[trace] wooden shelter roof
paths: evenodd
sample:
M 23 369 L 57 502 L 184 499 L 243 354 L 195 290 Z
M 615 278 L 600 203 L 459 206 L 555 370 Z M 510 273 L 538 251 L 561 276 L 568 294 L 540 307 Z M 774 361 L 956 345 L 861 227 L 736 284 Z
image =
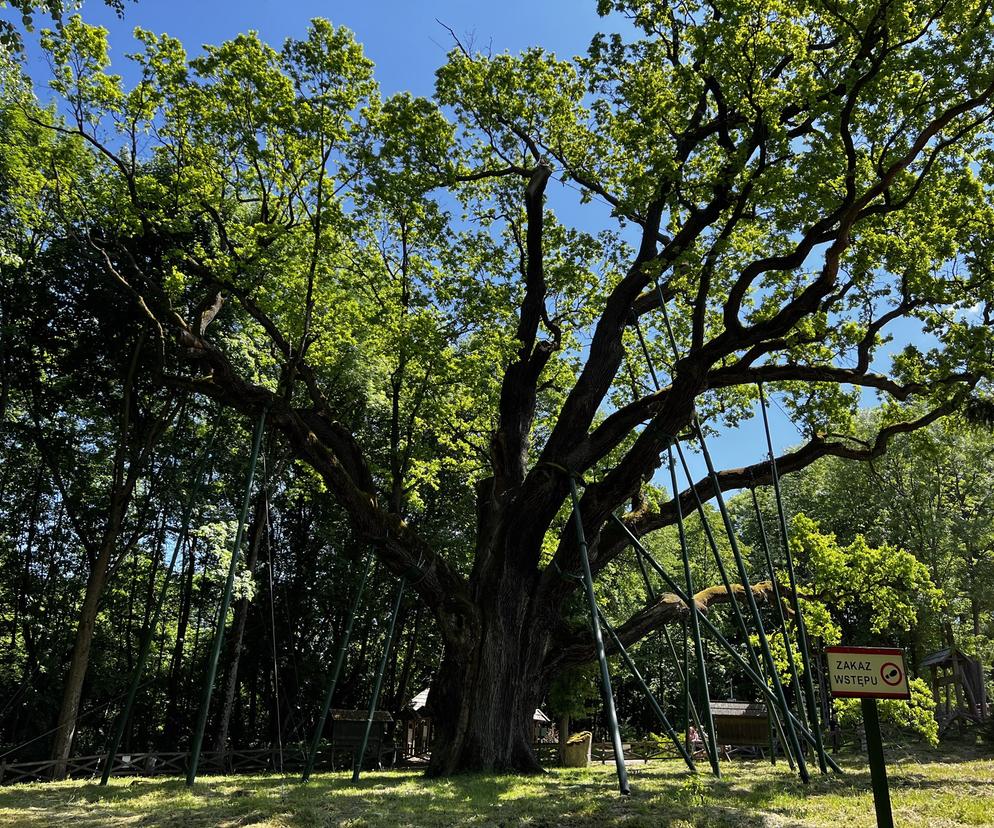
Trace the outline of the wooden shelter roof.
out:
M 919 664 L 919 668 L 946 666 L 952 663 L 954 656 L 958 660 L 965 662 L 975 662 L 975 659 L 954 648 L 947 647 L 947 648 L 934 652 L 926 656 Z
M 752 718 L 765 718 L 768 714 L 766 706 L 763 702 L 726 700 L 724 701 L 711 701 L 710 705 L 713 716 Z

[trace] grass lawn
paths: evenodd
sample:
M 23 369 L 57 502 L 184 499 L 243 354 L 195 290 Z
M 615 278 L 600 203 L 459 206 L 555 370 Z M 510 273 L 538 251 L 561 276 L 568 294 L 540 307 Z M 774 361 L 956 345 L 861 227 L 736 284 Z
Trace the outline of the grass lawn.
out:
M 316 775 L 306 787 L 277 776 L 206 777 L 189 792 L 179 779 L 115 779 L 106 790 L 89 781 L 0 787 L 0 825 L 30 828 L 120 826 L 347 826 L 351 828 L 382 828 L 400 826 L 731 826 L 825 826 L 853 828 L 875 825 L 868 771 L 858 756 L 844 759 L 846 776 L 815 777 L 809 786 L 800 785 L 782 762 L 774 769 L 768 763 L 737 761 L 723 764 L 724 777 L 718 781 L 705 774 L 690 778 L 675 761 L 630 765 L 633 795 L 625 800 L 618 797 L 612 765 L 596 766 L 588 770 L 554 770 L 542 777 L 465 776 L 441 781 L 424 779 L 418 771 L 368 772 L 356 786 L 345 773 Z M 981 748 L 960 749 L 953 755 L 922 751 L 902 757 L 888 756 L 896 826 L 994 826 L 994 754 Z

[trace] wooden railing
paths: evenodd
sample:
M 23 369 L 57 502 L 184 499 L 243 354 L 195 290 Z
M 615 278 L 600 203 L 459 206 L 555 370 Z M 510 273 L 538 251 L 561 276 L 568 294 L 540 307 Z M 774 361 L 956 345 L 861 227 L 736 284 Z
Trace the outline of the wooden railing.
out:
M 285 747 L 282 753 L 276 748 L 261 748 L 202 753 L 198 770 L 200 774 L 231 774 L 278 773 L 297 774 L 303 770 L 305 755 L 300 745 Z M 188 754 L 184 752 L 119 753 L 112 769 L 112 776 L 182 776 L 186 774 Z M 53 759 L 27 762 L 0 762 L 0 785 L 52 780 L 57 764 Z M 626 761 L 645 761 L 676 758 L 677 752 L 671 744 L 652 741 L 640 741 L 623 743 Z M 338 770 L 352 768 L 355 746 L 327 745 L 317 752 L 315 770 Z M 105 755 L 91 755 L 71 758 L 67 764 L 67 776 L 71 778 L 95 778 L 101 774 Z M 395 763 L 400 756 L 400 750 L 385 742 L 367 752 L 367 760 L 375 754 L 377 762 L 388 765 Z M 535 743 L 533 748 L 540 763 L 549 766 L 555 765 L 558 759 L 558 746 L 554 743 Z M 605 763 L 615 760 L 611 742 L 597 742 L 592 744 L 591 761 Z
M 680 758 L 674 744 L 668 742 L 662 743 L 655 741 L 634 741 L 623 743 L 623 750 L 626 761 L 644 761 Z M 532 746 L 541 764 L 550 766 L 555 765 L 558 760 L 558 745 L 554 743 L 537 743 Z M 591 747 L 591 763 L 605 763 L 614 761 L 614 752 L 612 742 L 594 742 Z
M 292 774 L 302 772 L 306 755 L 300 746 L 287 746 L 281 753 L 277 748 L 236 749 L 220 752 L 207 750 L 201 754 L 198 770 L 199 774 L 285 773 Z M 122 753 L 116 757 L 111 776 L 184 776 L 187 770 L 188 754 L 184 752 L 156 752 Z M 49 780 L 53 778 L 58 763 L 54 759 L 28 762 L 12 762 L 0 761 L 0 785 Z M 319 749 L 315 763 L 315 770 L 332 770 L 352 768 L 356 746 L 327 745 Z M 92 755 L 72 758 L 67 763 L 67 776 L 71 778 L 94 778 L 101 774 L 106 755 Z M 378 763 L 393 764 L 397 750 L 392 744 L 384 743 L 367 749 L 367 762 L 373 757 Z
M 678 758 L 679 754 L 675 746 L 669 742 L 647 741 L 635 741 L 622 743 L 624 755 L 627 761 L 644 761 L 671 759 Z M 591 761 L 605 763 L 614 761 L 614 754 L 613 745 L 609 742 L 600 742 L 592 744 Z

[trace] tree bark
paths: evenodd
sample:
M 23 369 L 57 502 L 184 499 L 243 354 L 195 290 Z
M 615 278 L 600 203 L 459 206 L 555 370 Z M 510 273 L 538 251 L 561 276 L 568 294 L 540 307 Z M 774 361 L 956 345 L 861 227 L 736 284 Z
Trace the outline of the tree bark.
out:
M 536 599 L 540 594 L 538 573 L 496 568 L 487 574 L 477 573 L 475 593 L 480 613 L 464 637 L 465 647 L 448 641 L 443 660 L 429 691 L 428 708 L 436 730 L 428 773 L 437 777 L 459 772 L 536 773 L 542 770 L 532 748 L 533 715 L 546 693 L 553 677 L 563 668 L 590 662 L 595 654 L 588 630 L 564 630 L 558 618 L 558 609 Z M 690 610 L 677 596 L 663 592 L 655 601 L 616 630 L 623 644 L 636 641 L 661 624 L 682 622 Z M 707 587 L 693 597 L 700 611 L 706 614 L 710 607 L 734 601 L 747 602 L 746 590 L 734 583 L 730 592 L 721 586 Z M 751 585 L 757 603 L 769 603 L 775 593 L 770 581 Z M 507 560 L 503 556 L 491 556 L 490 561 Z
M 432 776 L 445 776 L 457 772 L 534 773 L 542 771 L 531 745 L 532 719 L 546 689 L 538 672 L 522 668 L 523 663 L 537 661 L 532 653 L 522 651 L 521 626 L 512 629 L 497 623 L 488 625 L 476 648 L 461 652 L 447 651 L 431 686 L 427 707 L 434 723 L 435 734 L 428 774 Z

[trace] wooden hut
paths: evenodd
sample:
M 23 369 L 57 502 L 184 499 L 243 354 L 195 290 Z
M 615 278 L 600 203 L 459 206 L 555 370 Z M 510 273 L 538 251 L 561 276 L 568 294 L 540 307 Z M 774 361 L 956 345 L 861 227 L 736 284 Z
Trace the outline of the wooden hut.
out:
M 931 683 L 935 706 L 935 714 L 940 726 L 940 734 L 956 723 L 978 722 L 987 717 L 986 700 L 982 684 L 982 671 L 980 662 L 954 647 L 948 647 L 924 657 L 919 666 L 919 672 L 929 669 L 931 673 Z
M 350 766 L 361 744 L 368 718 L 368 710 L 334 709 L 330 711 L 325 731 L 327 746 L 322 752 L 327 753 L 333 767 L 344 763 Z M 386 764 L 395 764 L 397 748 L 393 732 L 393 717 L 386 710 L 376 710 L 364 758 L 364 765 L 368 767 L 381 767 Z
M 427 697 L 429 692 L 427 688 L 421 691 L 410 700 L 399 716 L 402 721 L 400 739 L 402 746 L 402 755 L 404 759 L 427 760 L 430 754 L 430 747 L 433 736 L 433 725 L 431 717 L 426 714 Z
M 717 744 L 723 747 L 726 758 L 730 755 L 730 748 L 747 748 L 763 755 L 763 749 L 770 746 L 770 724 L 767 706 L 761 702 L 725 700 L 727 701 L 712 701 L 710 705 L 715 728 Z

